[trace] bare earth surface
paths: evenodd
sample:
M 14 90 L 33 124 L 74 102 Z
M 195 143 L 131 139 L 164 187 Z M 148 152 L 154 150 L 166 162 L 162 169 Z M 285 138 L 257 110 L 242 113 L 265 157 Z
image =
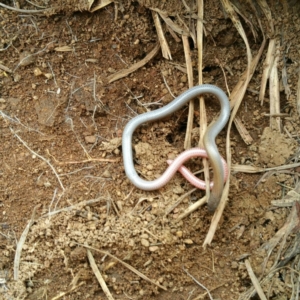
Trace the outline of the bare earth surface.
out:
M 249 258 L 256 275 L 260 276 L 262 259 L 255 252 L 285 224 L 291 208 L 272 206 L 271 201 L 281 198 L 296 186 L 299 168 L 290 168 L 283 172 L 249 174 L 232 170 L 228 202 L 211 245 L 204 249 L 202 245 L 213 217 L 204 205 L 181 221 L 175 220 L 190 205 L 203 196 L 204 192 L 198 190 L 188 195 L 172 212 L 166 213 L 179 198 L 193 188 L 179 173 L 168 185 L 158 191 L 146 192 L 135 188 L 125 176 L 122 160 L 121 136 L 123 128 L 130 119 L 137 115 L 169 103 L 173 98 L 168 89 L 176 96 L 188 88 L 182 40 L 176 41 L 169 32 L 165 33 L 171 50 L 173 61 L 164 59 L 160 52 L 148 64 L 122 79 L 109 83 L 109 76 L 143 59 L 157 44 L 157 35 L 149 8 L 153 3 L 145 1 L 146 7 L 137 2 L 120 3 L 116 21 L 114 3 L 93 13 L 72 11 L 68 9 L 45 16 L 13 12 L 0 7 L 0 63 L 11 70 L 0 69 L 0 279 L 0 299 L 51 299 L 65 292 L 61 299 L 107 299 L 90 266 L 85 245 L 94 248 L 91 253 L 114 299 L 210 299 L 204 289 L 194 282 L 185 270 L 210 291 L 214 299 L 236 299 L 252 285 L 243 259 Z M 289 99 L 281 83 L 280 102 L 283 128 L 282 133 L 270 129 L 268 88 L 262 107 L 258 98 L 266 48 L 237 115 L 254 140 L 247 146 L 234 126 L 231 133 L 232 164 L 269 168 L 298 161 L 300 123 L 296 101 L 300 57 L 299 36 L 299 14 L 291 11 L 286 18 L 280 5 L 270 7 L 275 15 L 281 15 L 276 24 L 284 40 L 279 56 L 285 55 L 290 93 Z M 247 64 L 246 51 L 243 41 L 217 0 L 206 2 L 204 14 L 206 31 L 203 58 L 203 82 L 214 84 L 227 91 L 223 71 L 230 91 L 234 88 Z M 187 106 L 172 117 L 140 127 L 133 137 L 136 168 L 145 179 L 154 179 L 166 169 L 168 158 L 176 157 L 183 149 L 188 110 Z M 291 283 L 279 272 L 269 292 L 270 299 L 290 299 Z M 30 226 L 22 251 L 18 274 L 18 280 L 14 280 L 14 262 L 17 244 L 26 226 Z M 262 41 L 261 33 L 254 38 L 250 27 L 246 21 L 244 26 L 253 54 L 257 53 Z M 212 97 L 206 96 L 209 123 L 218 114 L 219 106 Z M 198 146 L 199 109 L 196 103 L 192 146 Z M 197 77 L 197 52 L 191 39 L 191 53 L 196 83 Z M 225 157 L 225 129 L 216 140 L 221 153 Z M 201 160 L 195 159 L 186 164 L 193 172 L 202 169 Z M 152 282 L 147 281 L 108 254 L 112 255 L 147 276 Z M 20 1 L 21 8 L 37 9 L 26 2 Z M 187 16 L 184 5 L 179 1 L 178 11 Z M 174 15 L 174 6 L 160 8 Z M 8 5 L 12 5 L 12 1 L 3 1 Z M 44 6 L 43 1 L 34 1 Z

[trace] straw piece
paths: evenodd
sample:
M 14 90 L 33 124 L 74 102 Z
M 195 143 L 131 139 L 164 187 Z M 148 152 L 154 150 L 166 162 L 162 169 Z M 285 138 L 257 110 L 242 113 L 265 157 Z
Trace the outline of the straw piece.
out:
M 22 250 L 24 244 L 28 233 L 30 228 L 34 221 L 36 210 L 37 207 L 34 207 L 32 215 L 30 220 L 24 230 L 17 244 L 17 246 L 14 261 L 14 280 L 17 281 L 18 279 L 19 271 L 19 267 Z
M 106 296 L 109 300 L 114 300 L 114 299 L 111 294 L 100 272 L 96 264 L 93 256 L 90 250 L 88 249 L 87 248 L 87 253 L 88 259 L 90 263 L 92 269 L 102 289 Z
M 278 72 L 278 70 L 279 50 L 277 50 L 273 65 L 272 66 L 270 72 L 269 86 L 270 92 L 269 91 L 270 97 L 270 115 L 279 114 L 280 114 L 280 90 Z M 270 127 L 281 132 L 281 121 L 280 117 L 275 117 L 277 118 L 270 117 Z M 279 49 L 279 42 L 277 48 L 278 49 Z
M 182 35 L 182 40 L 184 49 L 186 65 L 187 69 L 188 80 L 189 88 L 193 87 L 193 71 L 191 57 L 190 52 L 190 48 L 189 44 L 188 37 L 184 35 Z M 191 148 L 191 138 L 193 126 L 194 108 L 194 100 L 193 100 L 189 102 L 189 111 L 188 116 L 187 127 L 185 136 L 184 149 L 188 149 Z
M 172 60 L 171 52 L 167 41 L 163 32 L 162 26 L 160 21 L 158 13 L 154 11 L 150 11 L 152 12 L 152 15 L 156 29 L 156 30 L 159 40 L 161 48 L 162 54 L 165 59 Z
M 127 69 L 124 69 L 115 73 L 115 74 L 108 76 L 108 83 L 111 83 L 124 77 L 132 73 L 138 69 L 142 67 L 149 62 L 152 58 L 156 56 L 160 48 L 160 44 L 158 43 L 157 43 L 153 50 L 143 59 L 140 61 L 132 65 Z
M 267 300 L 267 299 L 263 291 L 257 278 L 254 273 L 250 263 L 248 259 L 246 259 L 245 262 L 246 267 L 251 280 L 253 284 L 255 289 L 261 300 Z

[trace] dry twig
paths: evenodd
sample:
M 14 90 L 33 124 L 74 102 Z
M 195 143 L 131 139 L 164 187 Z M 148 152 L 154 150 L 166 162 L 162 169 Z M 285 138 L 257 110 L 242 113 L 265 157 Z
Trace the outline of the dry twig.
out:
M 21 257 L 22 249 L 26 239 L 28 233 L 30 228 L 34 221 L 35 217 L 36 207 L 34 207 L 33 212 L 31 218 L 23 232 L 17 244 L 17 246 L 14 261 L 14 280 L 16 281 L 18 280 L 19 272 L 19 266 Z
M 186 65 L 187 71 L 189 88 L 193 87 L 193 70 L 190 52 L 190 48 L 188 38 L 187 36 L 183 35 L 182 38 L 185 56 Z M 189 102 L 189 108 L 187 126 L 186 132 L 185 136 L 184 149 L 188 149 L 191 148 L 191 135 L 193 127 L 194 107 L 194 100 L 193 100 Z
M 49 161 L 42 156 L 37 153 L 30 148 L 25 141 L 23 141 L 19 135 L 11 128 L 10 129 L 11 131 L 17 138 L 29 151 L 42 160 L 48 164 L 48 165 L 51 169 L 55 175 L 60 185 L 64 192 L 65 190 L 65 189 L 63 185 L 62 181 L 61 181 L 59 176 L 55 169 Z
M 115 73 L 115 74 L 108 76 L 108 82 L 111 83 L 124 77 L 125 77 L 131 73 L 132 73 L 146 64 L 154 57 L 155 57 L 158 52 L 160 48 L 160 44 L 158 43 L 157 43 L 153 50 L 143 59 L 140 61 L 132 65 L 127 69 L 124 69 Z
M 250 263 L 248 259 L 246 259 L 245 262 L 246 267 L 251 280 L 255 289 L 261 300 L 267 300 L 267 299 L 263 291 L 257 278 L 254 273 Z
M 109 300 L 114 300 L 114 299 L 109 290 L 96 264 L 93 256 L 90 250 L 88 249 L 86 249 L 89 262 L 94 273 L 102 289 L 106 296 Z
M 167 290 L 165 287 L 150 279 L 146 276 L 128 264 L 118 258 L 110 253 L 106 251 L 100 250 L 87 245 L 76 243 L 77 244 L 88 249 L 95 250 L 93 251 L 99 252 L 112 258 L 116 260 L 120 263 L 122 264 L 134 273 L 145 280 L 149 282 L 166 291 Z
M 169 59 L 172 60 L 171 52 L 167 41 L 164 34 L 161 23 L 159 17 L 158 13 L 154 11 L 150 11 L 152 12 L 152 15 L 156 29 L 156 30 L 159 40 L 162 52 L 162 54 L 165 59 Z

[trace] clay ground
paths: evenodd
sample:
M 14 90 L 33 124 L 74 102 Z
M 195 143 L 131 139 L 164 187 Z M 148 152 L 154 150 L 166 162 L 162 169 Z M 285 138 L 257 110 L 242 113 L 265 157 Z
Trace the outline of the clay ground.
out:
M 160 52 L 144 66 L 125 77 L 110 83 L 109 79 L 115 73 L 140 61 L 156 47 L 158 39 L 150 10 L 135 1 L 119 5 L 117 20 L 115 20 L 115 6 L 111 4 L 93 13 L 63 11 L 47 16 L 20 13 L 0 8 L 0 64 L 8 68 L 0 70 L 0 299 L 106 299 L 88 260 L 86 245 L 98 250 L 90 250 L 99 269 L 114 299 L 210 299 L 205 289 L 193 281 L 186 271 L 208 289 L 214 299 L 237 299 L 252 286 L 244 259 L 249 259 L 257 276 L 262 276 L 261 260 L 255 254 L 285 223 L 292 207 L 275 207 L 270 201 L 282 198 L 297 185 L 299 168 L 287 168 L 282 172 L 275 171 L 262 178 L 265 173 L 248 173 L 232 170 L 228 200 L 211 245 L 203 249 L 203 243 L 213 218 L 204 205 L 178 222 L 178 216 L 188 207 L 203 196 L 205 192 L 197 190 L 186 196 L 174 210 L 168 211 L 177 200 L 193 188 L 179 173 L 165 187 L 157 191 L 147 192 L 135 188 L 126 177 L 122 160 L 121 136 L 124 126 L 134 116 L 167 104 L 188 88 L 184 51 L 180 37 L 177 42 L 167 30 L 165 34 L 171 50 L 172 60 L 165 60 Z M 299 139 L 300 125 L 297 103 L 298 68 L 300 60 L 299 35 L 299 15 L 292 5 L 287 16 L 281 2 L 269 1 L 281 36 L 279 78 L 281 82 L 284 55 L 288 73 L 289 97 L 280 82 L 280 98 L 282 133 L 270 128 L 270 106 L 268 87 L 262 106 L 258 98 L 267 49 L 266 46 L 238 112 L 238 116 L 253 139 L 249 146 L 244 142 L 234 125 L 231 131 L 232 164 L 268 168 L 297 162 L 299 155 Z M 247 65 L 245 44 L 221 6 L 220 1 L 206 1 L 204 12 L 206 31 L 203 53 L 203 82 L 214 84 L 226 91 L 226 79 L 230 92 L 235 87 Z M 135 132 L 133 142 L 136 152 L 135 161 L 138 173 L 151 180 L 167 168 L 166 160 L 183 151 L 188 110 L 187 106 L 169 118 L 143 126 Z M 292 299 L 293 286 L 285 274 L 278 271 L 271 285 L 263 289 L 270 299 Z M 22 251 L 18 271 L 18 280 L 14 280 L 14 263 L 17 244 L 25 228 L 29 229 Z M 244 27 L 254 56 L 258 51 L 263 39 L 261 32 L 254 39 L 249 23 L 243 22 Z M 219 106 L 212 96 L 206 96 L 208 123 L 218 114 Z M 199 108 L 196 102 L 192 146 L 198 146 Z M 197 79 L 197 49 L 190 38 L 191 55 L 196 85 Z M 218 148 L 225 158 L 225 129 L 217 138 Z M 152 282 L 147 281 L 108 254 L 112 255 L 147 276 Z M 200 160 L 195 159 L 186 164 L 193 172 L 203 168 Z M 38 9 L 24 1 L 20 1 L 21 7 L 27 9 Z M 293 243 L 294 231 L 288 242 Z M 264 29 L 268 27 L 262 16 Z M 12 1 L 3 1 L 8 5 L 12 5 Z M 45 2 L 35 1 L 43 6 Z

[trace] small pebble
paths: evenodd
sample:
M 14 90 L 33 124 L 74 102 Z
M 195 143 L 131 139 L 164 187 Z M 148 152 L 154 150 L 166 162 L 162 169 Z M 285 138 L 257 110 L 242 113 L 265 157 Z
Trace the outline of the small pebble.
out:
M 193 241 L 190 239 L 185 239 L 183 242 L 186 244 L 193 244 Z
M 183 236 L 183 232 L 181 231 L 177 231 L 176 234 L 177 237 L 181 238 Z
M 149 247 L 149 241 L 145 239 L 141 239 L 141 244 L 146 247 Z
M 96 141 L 96 136 L 85 136 L 85 142 L 90 144 L 94 144 Z
M 35 74 L 33 75 L 37 77 L 43 74 L 41 70 L 39 68 L 35 68 L 33 72 Z
M 104 178 L 111 178 L 111 174 L 109 170 L 105 170 L 102 175 Z
M 149 251 L 154 252 L 158 250 L 160 248 L 157 246 L 150 246 L 149 249 Z

